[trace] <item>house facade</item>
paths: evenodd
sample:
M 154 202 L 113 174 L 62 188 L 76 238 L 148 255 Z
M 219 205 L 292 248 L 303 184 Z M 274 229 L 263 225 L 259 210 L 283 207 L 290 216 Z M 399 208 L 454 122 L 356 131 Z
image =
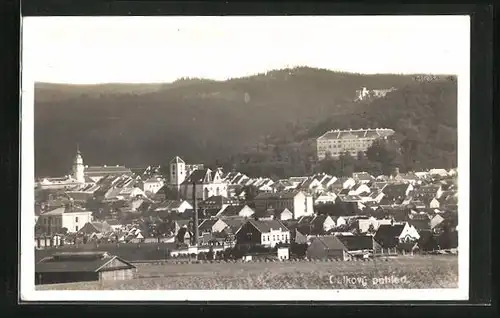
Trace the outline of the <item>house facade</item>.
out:
M 260 245 L 272 247 L 279 243 L 290 243 L 290 231 L 284 224 L 277 220 L 258 221 L 251 219 L 242 225 L 235 234 L 237 243 L 241 245 Z
M 73 233 L 77 232 L 87 223 L 92 222 L 93 219 L 91 211 L 87 211 L 83 209 L 75 207 L 68 206 L 66 207 L 60 207 L 50 211 L 40 214 L 36 226 L 42 233 L 52 234 L 61 233 L 65 227 L 69 233 Z

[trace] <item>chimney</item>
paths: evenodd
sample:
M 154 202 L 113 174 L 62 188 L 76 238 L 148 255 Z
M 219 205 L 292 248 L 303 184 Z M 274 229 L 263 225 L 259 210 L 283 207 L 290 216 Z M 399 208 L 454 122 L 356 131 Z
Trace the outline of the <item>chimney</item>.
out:
M 196 183 L 194 179 L 193 180 L 192 185 L 193 189 L 192 193 L 193 203 L 193 220 L 194 224 L 193 228 L 194 236 L 194 245 L 198 247 L 199 234 L 199 230 L 198 228 L 199 224 L 198 215 L 198 206 L 196 188 Z

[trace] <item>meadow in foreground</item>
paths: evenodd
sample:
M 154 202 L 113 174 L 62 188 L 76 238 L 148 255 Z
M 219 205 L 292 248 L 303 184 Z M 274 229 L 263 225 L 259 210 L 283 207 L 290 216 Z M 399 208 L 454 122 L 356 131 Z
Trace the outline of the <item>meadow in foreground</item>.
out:
M 188 264 L 179 265 L 173 264 L 158 265 L 138 264 L 136 276 L 133 280 L 78 283 L 36 286 L 36 290 L 144 290 L 201 289 L 333 289 L 364 288 L 379 289 L 398 288 L 458 288 L 458 260 L 456 256 L 413 256 L 385 260 L 345 262 L 339 261 L 284 262 L 268 263 L 260 262 L 238 263 Z

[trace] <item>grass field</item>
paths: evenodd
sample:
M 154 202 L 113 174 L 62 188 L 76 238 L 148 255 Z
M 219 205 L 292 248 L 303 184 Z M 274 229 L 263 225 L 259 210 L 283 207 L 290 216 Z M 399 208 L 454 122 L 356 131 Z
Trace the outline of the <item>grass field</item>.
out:
M 458 258 L 454 256 L 444 256 L 408 256 L 385 260 L 380 259 L 375 261 L 342 261 L 280 262 L 262 263 L 258 262 L 238 263 L 174 264 L 157 265 L 147 264 L 138 264 L 136 276 L 133 280 L 77 283 L 36 286 L 36 290 L 154 290 L 197 289 L 332 289 L 361 288 L 458 288 Z

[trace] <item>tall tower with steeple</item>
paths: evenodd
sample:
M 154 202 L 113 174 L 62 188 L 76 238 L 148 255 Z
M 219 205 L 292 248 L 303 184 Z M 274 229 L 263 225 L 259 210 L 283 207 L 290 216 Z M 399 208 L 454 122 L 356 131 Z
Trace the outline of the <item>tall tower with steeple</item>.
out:
M 73 178 L 78 182 L 81 183 L 85 183 L 84 170 L 83 157 L 82 159 L 81 153 L 79 149 L 79 147 L 77 144 L 77 153 L 73 162 L 72 170 L 73 174 Z
M 178 189 L 180 185 L 186 178 L 186 168 L 185 163 L 180 157 L 176 156 L 171 160 L 169 166 L 170 164 L 170 184 L 174 186 Z

